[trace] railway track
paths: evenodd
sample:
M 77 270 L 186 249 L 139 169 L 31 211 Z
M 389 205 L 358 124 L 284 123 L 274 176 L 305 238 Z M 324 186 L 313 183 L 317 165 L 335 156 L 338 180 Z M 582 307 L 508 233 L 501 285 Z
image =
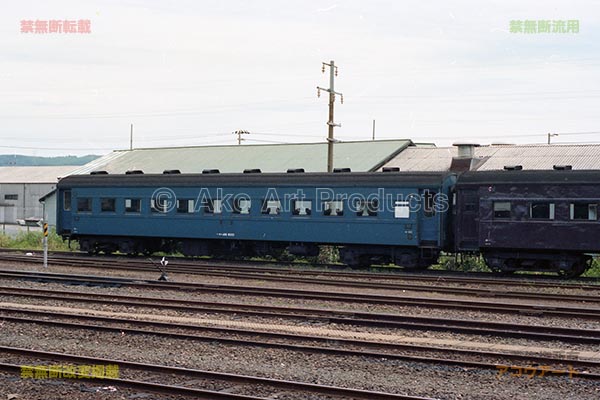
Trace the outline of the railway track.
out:
M 492 273 L 458 273 L 454 271 L 435 271 L 427 270 L 413 273 L 397 268 L 388 268 L 383 273 L 381 268 L 373 268 L 377 272 L 341 271 L 348 267 L 337 265 L 319 264 L 315 266 L 302 263 L 293 263 L 294 267 L 284 266 L 285 262 L 247 260 L 240 262 L 225 261 L 221 260 L 189 259 L 181 257 L 170 257 L 167 269 L 171 273 L 204 274 L 208 271 L 219 271 L 282 274 L 294 276 L 330 276 L 334 278 L 344 278 L 374 280 L 413 281 L 440 283 L 483 284 L 493 286 L 511 286 L 531 288 L 552 288 L 594 290 L 600 290 L 600 280 L 596 278 L 579 278 L 568 283 L 554 276 L 517 274 L 508 279 L 495 276 L 483 277 Z M 59 265 L 79 266 L 73 261 L 77 260 L 81 266 L 96 267 L 94 266 L 111 267 L 118 269 L 126 269 L 155 270 L 149 262 L 147 257 L 113 256 L 100 255 L 92 256 L 78 252 L 55 252 L 51 254 L 50 261 Z M 7 249 L 0 249 L 0 260 L 23 261 L 42 261 L 39 250 L 28 251 L 34 256 L 27 256 L 23 254 L 14 254 L 15 250 Z M 265 267 L 266 263 L 274 266 Z
M 277 389 L 274 393 L 284 390 L 299 393 L 304 393 L 360 399 L 403 400 L 432 400 L 427 398 L 332 386 L 312 384 L 303 382 L 282 380 L 243 375 L 168 366 L 111 359 L 92 357 L 63 353 L 39 351 L 13 347 L 0 346 L 0 353 L 36 360 L 65 361 L 70 363 L 109 364 L 118 365 L 120 370 L 149 372 L 162 374 L 166 380 L 174 375 L 188 379 L 193 377 L 202 379 L 223 381 L 229 384 L 243 384 L 267 387 Z M 261 397 L 210 390 L 129 379 L 113 378 L 103 378 L 103 383 L 167 394 L 173 394 L 191 396 L 204 399 L 257 400 L 265 400 L 272 397 Z M 17 374 L 21 372 L 21 366 L 17 364 L 0 363 L 0 369 Z M 87 379 L 80 374 L 74 373 L 78 380 L 87 380 L 97 382 L 97 379 Z
M 248 279 L 267 281 L 291 283 L 299 283 L 337 287 L 347 287 L 382 290 L 398 290 L 423 291 L 457 295 L 464 295 L 480 297 L 508 298 L 534 300 L 569 301 L 573 302 L 600 303 L 600 295 L 576 295 L 544 293 L 534 293 L 522 291 L 504 290 L 496 290 L 484 288 L 477 288 L 423 284 L 390 283 L 380 282 L 369 282 L 354 280 L 341 280 L 333 278 L 318 278 L 302 276 L 292 276 L 286 271 L 282 272 L 270 267 L 267 274 L 254 271 L 248 272 L 238 272 L 229 270 L 207 269 L 192 268 L 188 270 L 188 265 L 183 272 L 176 266 L 171 266 L 166 272 L 189 273 L 217 277 Z M 52 259 L 53 264 L 74 267 L 80 267 L 122 270 L 157 271 L 156 267 L 148 262 L 119 265 L 95 259 L 65 258 L 67 259 Z M 37 262 L 41 263 L 41 258 L 28 256 L 9 256 L 2 254 L 0 259 L 15 261 Z M 577 289 L 600 291 L 599 286 L 576 286 Z
M 147 321 L 138 319 L 118 318 L 80 314 L 32 311 L 31 310 L 3 309 L 2 320 L 15 323 L 43 325 L 78 330 L 82 329 L 115 333 L 121 335 L 148 335 L 231 345 L 274 348 L 292 351 L 343 356 L 370 357 L 376 359 L 389 359 L 431 364 L 438 364 L 468 368 L 495 370 L 499 364 L 515 361 L 529 364 L 540 365 L 585 367 L 587 369 L 600 370 L 600 361 L 563 357 L 480 350 L 473 350 L 421 345 L 402 344 L 352 339 L 324 337 L 320 336 L 283 333 L 216 327 L 209 327 L 169 322 Z M 438 353 L 471 358 L 463 359 L 406 354 L 406 352 Z M 577 374 L 580 379 L 600 380 L 600 373 L 585 371 Z M 472 361 L 483 357 L 495 361 Z M 102 325 L 93 324 L 89 321 L 105 323 Z M 23 314 L 25 317 L 15 317 L 14 314 Z M 201 334 L 197 332 L 208 332 L 213 334 Z M 74 323 L 63 320 L 78 320 Z M 144 329 L 139 327 L 149 327 L 152 329 Z
M 170 309 L 192 313 L 234 314 L 249 317 L 277 318 L 290 320 L 317 321 L 346 325 L 416 330 L 441 331 L 476 335 L 523 338 L 538 340 L 559 340 L 564 342 L 600 344 L 600 330 L 589 330 L 535 325 L 513 324 L 465 319 L 459 319 L 424 317 L 398 314 L 382 314 L 342 310 L 252 305 L 184 300 L 153 298 L 142 299 L 136 296 L 109 296 L 86 293 L 61 292 L 53 294 L 47 291 L 3 289 L 0 293 L 12 296 L 23 296 L 83 303 L 98 303 L 132 307 L 146 307 Z
M 73 285 L 122 286 L 167 290 L 192 290 L 196 292 L 219 293 L 248 296 L 277 297 L 326 301 L 406 306 L 430 307 L 435 308 L 484 311 L 503 313 L 533 315 L 541 315 L 596 320 L 600 320 L 600 309 L 587 307 L 547 306 L 535 304 L 498 302 L 433 298 L 427 297 L 401 296 L 336 292 L 331 291 L 327 292 L 297 289 L 279 289 L 260 287 L 174 282 L 149 281 L 121 278 L 49 273 L 29 271 L 0 270 L 0 278 L 35 281 L 52 282 Z

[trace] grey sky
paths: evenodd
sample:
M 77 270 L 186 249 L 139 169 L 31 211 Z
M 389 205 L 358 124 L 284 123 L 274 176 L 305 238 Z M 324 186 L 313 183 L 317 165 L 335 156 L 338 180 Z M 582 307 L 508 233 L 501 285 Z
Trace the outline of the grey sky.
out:
M 444 145 L 466 139 L 484 144 L 495 142 L 525 143 L 546 142 L 546 131 L 563 133 L 554 142 L 600 142 L 600 116 L 597 105 L 600 94 L 600 1 L 584 1 L 203 1 L 25 1 L 5 3 L 0 19 L 0 152 L 43 155 L 102 153 L 129 146 L 129 123 L 135 123 L 135 147 L 235 144 L 234 130 L 243 129 L 252 132 L 245 143 L 322 141 L 326 135 L 327 99 L 316 97 L 316 85 L 327 86 L 327 77 L 321 73 L 321 61 L 335 60 L 339 67 L 336 89 L 344 93 L 344 105 L 336 104 L 337 137 L 342 140 L 370 139 L 372 120 L 377 119 L 377 138 L 405 138 Z M 21 34 L 20 20 L 91 19 L 91 34 Z M 510 20 L 538 20 L 579 20 L 579 34 L 510 34 Z

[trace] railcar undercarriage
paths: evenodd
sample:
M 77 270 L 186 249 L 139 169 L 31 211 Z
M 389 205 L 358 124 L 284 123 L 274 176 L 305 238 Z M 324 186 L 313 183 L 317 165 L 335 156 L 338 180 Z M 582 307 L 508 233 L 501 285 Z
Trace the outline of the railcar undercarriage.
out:
M 584 253 L 550 252 L 520 252 L 512 250 L 490 250 L 482 253 L 486 263 L 493 272 L 512 273 L 519 271 L 554 272 L 562 276 L 570 278 L 579 276 L 592 266 L 593 257 Z
M 223 257 L 232 256 L 269 256 L 280 260 L 285 252 L 295 256 L 308 257 L 315 257 L 319 255 L 320 248 L 318 244 L 301 242 L 278 242 L 256 241 L 226 240 L 167 239 L 102 236 L 77 236 L 70 239 L 79 241 L 80 250 L 92 254 L 110 254 L 118 252 L 129 255 L 150 254 L 160 251 L 170 253 L 179 252 L 188 257 L 209 256 Z M 339 245 L 340 262 L 354 268 L 366 268 L 374 264 L 394 264 L 409 269 L 425 269 L 437 261 L 440 251 L 436 248 L 417 248 L 394 246 Z

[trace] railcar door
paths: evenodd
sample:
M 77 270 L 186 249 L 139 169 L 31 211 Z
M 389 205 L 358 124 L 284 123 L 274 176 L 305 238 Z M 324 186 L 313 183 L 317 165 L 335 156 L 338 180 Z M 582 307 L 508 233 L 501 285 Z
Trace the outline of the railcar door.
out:
M 420 225 L 420 236 L 419 238 L 420 246 L 428 247 L 432 246 L 436 248 L 439 244 L 440 232 L 439 220 L 440 221 L 438 208 L 435 203 L 437 200 L 437 192 L 434 190 L 425 189 L 420 191 L 421 200 Z
M 476 250 L 478 247 L 478 234 L 479 212 L 479 198 L 476 189 L 463 189 L 458 192 L 458 199 L 457 206 L 458 214 L 456 220 L 456 245 L 458 249 L 465 250 Z
M 57 231 L 60 235 L 60 233 L 70 233 L 72 228 L 72 197 L 70 189 L 56 191 L 56 197 L 56 206 L 57 208 L 56 213 L 56 217 Z

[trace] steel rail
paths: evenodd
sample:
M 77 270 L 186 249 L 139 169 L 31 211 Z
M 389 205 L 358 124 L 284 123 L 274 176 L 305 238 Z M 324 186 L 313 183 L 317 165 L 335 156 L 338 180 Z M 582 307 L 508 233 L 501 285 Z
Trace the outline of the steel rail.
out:
M 115 364 L 122 368 L 178 375 L 191 376 L 204 379 L 219 380 L 246 384 L 267 386 L 287 390 L 348 397 L 359 399 L 378 399 L 385 400 L 389 399 L 404 400 L 432 400 L 427 398 L 365 390 L 307 383 L 295 381 L 283 380 L 244 375 L 201 370 L 120 360 L 53 352 L 39 351 L 21 348 L 0 346 L 0 352 L 41 359 L 58 360 L 83 363 L 104 364 Z M 132 387 L 172 394 L 179 394 L 199 396 L 213 396 L 208 399 L 247 399 L 264 400 L 265 398 L 200 389 L 113 378 L 103 378 L 104 382 L 122 386 Z M 14 364 L 0 364 L 0 368 L 8 369 L 12 372 L 16 371 Z M 80 378 L 84 377 L 79 374 L 75 374 Z
M 354 346 L 366 348 L 382 348 L 390 350 L 451 353 L 457 355 L 528 361 L 530 363 L 549 363 L 600 368 L 600 361 L 552 357 L 530 354 L 508 353 L 478 350 L 472 350 L 420 345 L 414 345 L 346 339 L 330 338 L 318 336 L 245 330 L 229 328 L 203 327 L 178 323 L 158 322 L 141 320 L 50 312 L 49 315 L 55 318 L 78 319 L 94 321 L 126 323 L 126 324 L 175 329 L 190 329 L 228 335 L 260 336 L 269 339 L 281 339 L 297 341 L 308 341 L 329 345 L 329 347 L 273 342 L 245 339 L 240 339 L 159 330 L 148 330 L 126 326 L 112 326 L 65 322 L 56 320 L 17 317 L 0 315 L 0 319 L 11 322 L 55 326 L 72 329 L 83 329 L 140 335 L 151 335 L 186 340 L 194 340 L 206 342 L 219 342 L 223 344 L 275 348 L 293 351 L 335 355 L 395 359 L 405 361 L 439 364 L 486 369 L 496 369 L 498 364 L 475 361 L 450 359 L 429 356 L 425 357 L 369 350 L 345 349 L 331 346 L 332 344 Z M 600 379 L 600 374 L 586 372 L 579 375 L 583 379 Z M 46 315 L 42 312 L 25 310 L 24 314 L 33 315 Z M 15 309 L 10 311 L 20 312 Z
M 254 273 L 223 271 L 225 272 L 203 270 L 195 273 L 201 275 L 231 278 L 253 279 L 267 281 L 324 285 L 336 287 L 347 287 L 388 290 L 402 290 L 423 291 L 459 295 L 466 295 L 480 297 L 527 299 L 595 303 L 600 303 L 600 296 L 588 295 L 576 295 L 545 293 L 533 293 L 520 291 L 500 290 L 423 284 L 424 285 L 411 284 L 364 282 L 321 278 L 299 277 L 294 277 L 283 275 L 267 275 Z M 83 266 L 80 261 L 68 261 L 61 265 L 76 267 L 85 267 L 124 270 L 130 270 L 133 268 L 94 261 Z M 140 269 L 146 271 L 152 271 L 151 267 Z
M 299 319 L 347 325 L 390 328 L 397 329 L 422 330 L 449 331 L 457 333 L 506 337 L 529 338 L 540 340 L 560 340 L 566 342 L 600 344 L 600 330 L 587 330 L 570 328 L 523 324 L 514 324 L 466 319 L 439 318 L 394 314 L 373 313 L 348 310 L 269 306 L 208 302 L 204 302 L 202 306 L 176 305 L 161 301 L 143 302 L 132 300 L 93 299 L 81 296 L 73 299 L 82 302 L 99 302 L 105 304 L 111 304 L 144 307 L 155 307 L 179 310 L 189 312 L 208 312 L 220 314 L 232 314 L 266 318 Z M 59 300 L 70 300 L 62 295 L 43 295 Z
M 487 302 L 463 300 L 415 297 L 403 297 L 396 298 L 395 305 L 402 305 L 441 308 L 446 309 L 450 308 L 473 311 L 487 311 L 518 314 L 534 315 L 539 316 L 544 315 L 568 318 L 575 318 L 595 320 L 600 320 L 600 308 L 563 307 L 523 304 Z M 34 297 L 41 297 L 45 294 L 61 294 L 67 296 L 81 295 L 89 298 L 102 295 L 85 292 L 65 291 L 53 289 L 37 289 L 6 286 L 0 286 L 0 294 L 15 294 L 22 293 Z M 159 300 L 166 303 L 179 303 L 184 302 L 188 304 L 207 305 L 211 303 L 195 300 L 183 300 L 138 296 L 127 296 L 111 294 L 111 299 L 150 301 Z M 226 303 L 236 305 L 242 304 Z
M 307 264 L 295 263 L 296 268 L 282 267 L 265 267 L 264 264 L 277 264 L 272 261 L 258 261 L 248 260 L 235 264 L 231 262 L 184 259 L 180 257 L 172 257 L 169 264 L 166 268 L 169 272 L 194 274 L 205 273 L 203 269 L 234 271 L 241 271 L 257 273 L 273 273 L 291 275 L 328 275 L 334 277 L 389 280 L 404 280 L 451 283 L 497 285 L 532 287 L 595 290 L 600 290 L 600 285 L 585 284 L 580 281 L 572 283 L 554 282 L 559 279 L 555 277 L 542 279 L 538 277 L 527 276 L 523 277 L 518 275 L 511 279 L 494 277 L 490 278 L 467 276 L 448 275 L 448 271 L 435 271 L 443 274 L 430 275 L 434 271 L 423 271 L 418 274 L 403 271 L 397 272 L 349 272 L 325 270 L 305 269 L 299 270 L 298 267 L 307 267 Z M 90 256 L 84 253 L 58 253 L 50 259 L 60 265 L 73 265 L 71 260 L 78 260 L 91 268 L 101 262 L 103 267 L 111 266 L 116 261 L 122 264 L 146 270 L 153 270 L 146 257 L 116 256 Z M 41 258 L 35 254 L 31 256 L 2 254 L 0 249 L 0 259 L 18 261 L 30 261 L 41 262 Z M 596 279 L 591 278 L 590 282 L 600 282 Z M 474 276 L 476 273 L 467 273 Z M 332 265 L 320 265 L 330 267 Z

